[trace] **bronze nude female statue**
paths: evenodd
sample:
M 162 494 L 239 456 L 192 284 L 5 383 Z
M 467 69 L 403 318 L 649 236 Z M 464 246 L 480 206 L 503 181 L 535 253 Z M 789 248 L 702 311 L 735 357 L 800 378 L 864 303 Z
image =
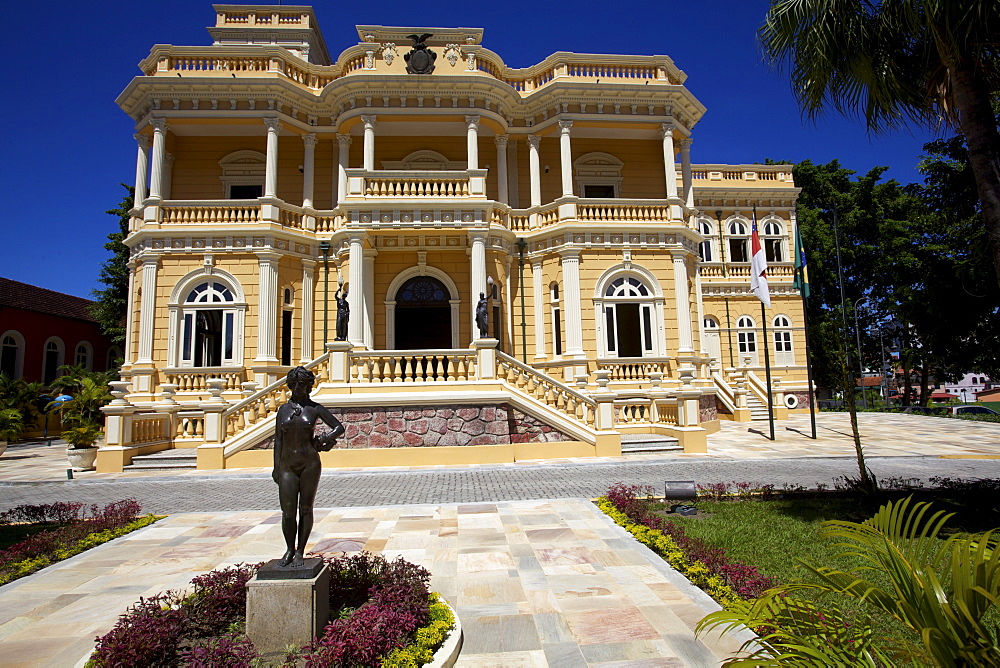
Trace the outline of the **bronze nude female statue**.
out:
M 277 412 L 274 439 L 274 468 L 272 477 L 278 485 L 282 519 L 282 530 L 287 550 L 277 565 L 282 567 L 301 567 L 304 563 L 304 550 L 313 526 L 313 507 L 322 468 L 318 452 L 330 450 L 338 437 L 346 433 L 343 425 L 327 408 L 311 400 L 309 395 L 315 380 L 315 375 L 300 365 L 287 374 L 287 385 L 291 392 L 290 400 L 279 407 Z M 331 427 L 332 431 L 314 438 L 314 428 L 318 418 Z

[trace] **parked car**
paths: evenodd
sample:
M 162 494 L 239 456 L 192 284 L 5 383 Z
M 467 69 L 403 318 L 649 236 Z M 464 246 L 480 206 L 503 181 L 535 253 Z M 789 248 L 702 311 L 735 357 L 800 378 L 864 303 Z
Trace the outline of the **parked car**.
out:
M 933 415 L 941 415 L 947 413 L 947 409 L 940 407 L 927 407 L 916 405 L 903 407 L 901 410 L 902 413 L 910 414 Z
M 961 405 L 959 406 L 954 406 L 949 408 L 949 412 L 953 415 L 1000 415 L 998 412 L 985 406 L 969 405 Z

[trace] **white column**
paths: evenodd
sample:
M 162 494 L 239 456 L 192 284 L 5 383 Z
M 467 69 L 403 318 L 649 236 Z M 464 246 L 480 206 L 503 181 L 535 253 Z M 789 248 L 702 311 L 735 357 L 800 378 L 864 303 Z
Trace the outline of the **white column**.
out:
M 687 251 L 671 251 L 673 263 L 675 302 L 675 308 L 677 320 L 678 340 L 678 353 L 684 353 L 689 354 L 694 352 L 691 326 L 690 299 L 688 287 L 688 282 L 686 258 Z
M 663 145 L 663 156 L 665 169 L 666 195 L 668 199 L 677 198 L 676 169 L 675 158 L 676 152 L 674 147 L 673 136 L 674 125 L 664 122 L 661 126 L 661 133 Z
M 682 164 L 682 198 L 687 208 L 692 210 L 694 206 L 691 159 L 690 152 L 690 148 L 693 140 L 689 138 L 685 138 L 678 141 L 681 150 Z
M 467 168 L 471 170 L 479 168 L 478 157 L 478 128 L 480 120 L 480 115 L 466 115 L 465 119 L 467 126 Z
M 334 206 L 343 199 L 347 192 L 347 179 L 346 170 L 349 165 L 349 148 L 352 143 L 352 139 L 350 135 L 338 134 L 337 139 L 339 150 L 339 157 L 337 171 L 337 187 L 334 199 Z
M 486 256 L 485 251 L 487 233 L 479 231 L 470 231 L 471 249 L 470 282 L 470 307 L 469 311 L 471 325 L 472 341 L 480 338 L 475 317 L 476 308 L 481 293 L 485 294 L 487 287 Z
M 147 174 L 149 159 L 149 149 L 151 145 L 151 140 L 148 136 L 141 134 L 133 134 L 138 144 L 134 196 L 134 208 L 140 208 L 147 195 Z
M 377 253 L 376 249 L 364 249 L 364 256 L 363 273 L 364 299 L 365 309 L 363 314 L 364 320 L 363 340 L 368 349 L 374 349 L 374 321 L 375 297 L 374 264 Z
M 537 206 L 541 204 L 540 171 L 538 150 L 539 148 L 540 136 L 530 134 L 526 136 L 529 149 L 529 166 L 530 188 L 530 206 Z
M 505 135 L 497 135 L 494 140 L 497 150 L 497 167 L 498 189 L 498 201 L 505 204 L 509 204 L 507 165 L 507 151 L 508 137 Z
M 375 161 L 374 157 L 375 147 L 375 133 L 376 115 L 363 115 L 362 120 L 364 124 L 364 146 L 363 169 L 370 171 L 375 170 Z
M 563 279 L 563 297 L 561 301 L 564 305 L 566 344 L 565 355 L 569 357 L 583 357 L 581 295 L 579 266 L 580 262 L 580 251 L 576 249 L 570 249 L 561 252 L 560 257 Z
M 266 158 L 264 196 L 268 198 L 276 198 L 277 180 L 278 140 L 278 134 L 280 126 L 280 120 L 276 118 L 265 118 L 264 122 L 267 127 Z
M 150 122 L 154 129 L 152 147 L 153 151 L 152 158 L 149 198 L 158 201 L 162 200 L 162 181 L 163 167 L 165 152 L 165 143 L 167 124 L 166 119 L 152 119 Z
M 151 364 L 152 360 L 157 281 L 158 263 L 159 257 L 155 255 L 147 255 L 142 258 L 142 282 L 140 300 L 138 355 L 137 363 Z
M 138 296 L 135 289 L 135 282 L 137 266 L 136 262 L 130 260 L 127 265 L 129 269 L 126 317 L 125 338 L 125 342 L 123 356 L 123 367 L 127 367 L 131 365 L 134 353 L 133 351 L 134 339 L 133 329 L 134 325 L 134 304 Z
M 531 265 L 532 279 L 532 310 L 534 321 L 535 347 L 535 358 L 543 358 L 547 357 L 546 348 L 545 325 L 546 316 L 545 303 L 545 288 L 543 284 L 542 259 L 532 259 Z
M 562 196 L 573 196 L 572 158 L 570 132 L 574 121 L 559 121 L 560 137 L 561 174 L 562 182 Z
M 364 248 L 365 232 L 351 234 L 349 238 L 348 304 L 350 311 L 350 316 L 348 324 L 348 341 L 357 347 L 364 347 L 364 322 L 365 318 L 364 289 Z
M 257 337 L 257 355 L 254 361 L 278 364 L 276 355 L 277 327 L 278 293 L 278 264 L 280 255 L 273 253 L 262 252 L 257 254 L 259 267 L 258 306 Z
M 303 269 L 301 293 L 301 357 L 300 362 L 304 364 L 312 360 L 317 355 L 313 348 L 315 317 L 315 295 L 314 280 L 315 260 L 303 258 L 301 261 Z
M 303 171 L 303 201 L 302 206 L 305 208 L 312 208 L 314 195 L 314 176 L 315 148 L 317 141 L 315 133 L 310 133 L 302 136 L 304 144 Z
M 161 195 L 163 199 L 167 200 L 171 199 L 172 176 L 172 172 L 175 156 L 170 153 L 166 153 L 164 157 L 164 162 L 162 178 Z

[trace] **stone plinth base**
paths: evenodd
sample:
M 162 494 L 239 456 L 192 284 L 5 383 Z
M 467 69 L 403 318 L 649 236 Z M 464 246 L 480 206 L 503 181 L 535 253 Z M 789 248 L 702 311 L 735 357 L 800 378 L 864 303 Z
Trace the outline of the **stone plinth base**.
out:
M 247 583 L 247 599 L 246 632 L 258 651 L 265 657 L 281 657 L 289 645 L 300 647 L 319 635 L 329 620 L 329 569 L 319 558 L 305 559 L 305 567 L 295 569 L 277 567 L 277 560 L 272 560 L 263 566 L 255 577 Z

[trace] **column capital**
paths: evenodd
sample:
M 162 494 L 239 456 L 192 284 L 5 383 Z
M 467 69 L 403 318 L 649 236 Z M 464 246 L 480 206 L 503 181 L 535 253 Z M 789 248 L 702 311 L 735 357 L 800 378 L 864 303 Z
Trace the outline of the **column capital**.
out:
M 172 165 L 175 160 L 175 158 L 174 154 L 170 153 L 165 153 L 164 158 L 164 162 L 168 165 Z
M 336 136 L 337 143 L 341 146 L 350 146 L 352 143 L 352 136 L 348 134 L 339 134 L 339 132 Z
M 139 259 L 144 267 L 151 267 L 155 268 L 158 264 L 160 258 L 159 254 L 153 253 L 146 253 Z
M 669 123 L 661 123 L 661 137 L 665 139 L 669 136 L 672 138 L 673 132 L 676 128 L 675 124 Z
M 508 135 L 498 135 L 494 137 L 494 142 L 496 146 L 501 147 L 506 147 L 508 143 L 508 139 L 509 139 Z
M 280 129 L 281 123 L 280 119 L 276 117 L 269 117 L 262 119 L 267 128 L 269 132 L 272 131 L 276 132 Z
M 677 141 L 680 148 L 685 151 L 689 150 L 694 140 L 690 138 L 683 138 Z
M 141 148 L 148 149 L 151 145 L 151 138 L 147 135 L 139 133 L 132 134 L 136 141 Z
M 364 124 L 366 129 L 375 127 L 377 120 L 377 115 L 371 114 L 373 115 L 362 115 L 361 118 Z
M 262 251 L 257 251 L 253 254 L 257 255 L 259 265 L 266 265 L 279 262 L 282 257 L 282 254 L 275 251 L 266 250 Z
M 531 134 L 526 135 L 526 140 L 529 146 L 530 147 L 536 150 L 539 148 L 540 139 L 540 135 Z
M 477 114 L 473 115 L 465 115 L 465 121 L 469 129 L 478 129 L 481 117 L 480 115 Z
M 150 119 L 149 123 L 154 129 L 154 131 L 163 132 L 168 128 L 168 124 L 166 119 L 162 118 L 155 118 Z
M 308 270 L 312 270 L 316 266 L 317 262 L 316 260 L 309 258 L 302 258 L 301 263 L 304 269 Z
M 558 250 L 559 257 L 563 260 L 579 260 L 582 250 L 578 248 L 566 248 Z
M 561 134 L 569 134 L 570 130 L 573 125 L 573 120 L 563 120 L 558 122 Z
M 317 143 L 317 137 L 315 133 L 310 133 L 302 135 L 302 139 L 305 145 L 310 147 L 314 147 Z
M 675 263 L 679 261 L 684 263 L 690 253 L 687 249 L 679 248 L 672 248 L 668 250 L 671 255 L 672 259 Z

